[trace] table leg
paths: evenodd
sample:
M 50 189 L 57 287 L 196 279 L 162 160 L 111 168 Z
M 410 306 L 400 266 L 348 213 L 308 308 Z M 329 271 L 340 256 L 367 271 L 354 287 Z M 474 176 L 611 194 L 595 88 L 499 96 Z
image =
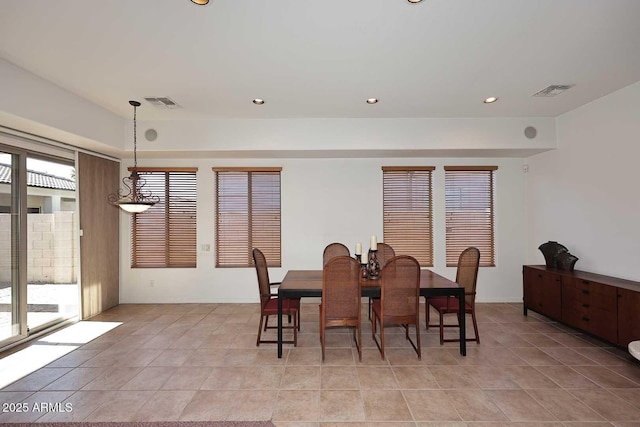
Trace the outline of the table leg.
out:
M 277 305 L 278 309 L 277 314 L 278 312 L 277 319 L 277 350 L 278 358 L 282 358 L 282 339 L 283 341 L 282 332 L 282 302 L 283 298 L 281 296 L 279 291 L 278 294 L 278 300 Z
M 458 312 L 459 316 L 460 349 L 460 353 L 462 356 L 466 356 L 466 326 L 465 303 L 465 296 L 464 291 L 458 296 L 459 304 L 459 308 Z

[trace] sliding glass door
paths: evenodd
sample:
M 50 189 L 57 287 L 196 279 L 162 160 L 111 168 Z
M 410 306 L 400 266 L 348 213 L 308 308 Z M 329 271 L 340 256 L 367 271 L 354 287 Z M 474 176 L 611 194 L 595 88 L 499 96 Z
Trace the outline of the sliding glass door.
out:
M 27 322 L 30 331 L 34 330 L 77 315 L 79 297 L 77 271 L 78 248 L 76 227 L 75 173 L 72 163 L 65 163 L 59 160 L 40 158 L 29 155 L 27 161 Z
M 25 296 L 23 283 L 27 283 L 24 276 L 25 266 L 19 262 L 21 258 L 20 252 L 24 252 L 24 246 L 20 241 L 24 228 L 23 218 L 20 213 L 22 209 L 20 187 L 20 162 L 24 162 L 24 158 L 15 153 L 0 150 L 0 344 L 11 342 L 26 336 L 25 312 L 21 308 Z
M 79 310 L 77 210 L 73 161 L 46 156 L 7 146 L 0 145 L 0 347 L 22 338 L 60 321 L 78 316 Z

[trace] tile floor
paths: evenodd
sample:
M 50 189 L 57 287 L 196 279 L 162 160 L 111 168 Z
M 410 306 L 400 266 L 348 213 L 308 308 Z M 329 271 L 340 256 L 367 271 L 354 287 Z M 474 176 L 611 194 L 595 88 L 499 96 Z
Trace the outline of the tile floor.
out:
M 277 427 L 446 426 L 640 426 L 640 364 L 622 351 L 530 312 L 524 318 L 521 304 L 479 304 L 477 309 L 482 344 L 470 343 L 467 357 L 460 357 L 456 343 L 439 346 L 437 328 L 422 333 L 422 361 L 418 360 L 399 328 L 387 328 L 387 360 L 382 361 L 365 320 L 363 361 L 359 363 L 348 330 L 328 331 L 326 361 L 322 364 L 319 343 L 317 303 L 303 304 L 299 347 L 285 346 L 283 359 L 277 359 L 275 344 L 255 345 L 259 313 L 257 304 L 120 305 L 91 320 L 123 322 L 120 326 L 0 390 L 0 422 L 171 420 L 272 420 Z

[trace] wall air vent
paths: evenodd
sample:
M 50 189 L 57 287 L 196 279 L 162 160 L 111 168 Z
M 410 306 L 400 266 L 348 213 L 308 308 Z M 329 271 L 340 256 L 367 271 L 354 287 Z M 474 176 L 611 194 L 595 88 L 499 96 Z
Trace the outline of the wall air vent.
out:
M 552 97 L 557 95 L 569 89 L 575 85 L 570 84 L 568 85 L 551 85 L 533 95 L 535 97 Z
M 159 108 L 176 109 L 181 108 L 181 106 L 168 97 L 145 97 L 144 99 L 155 107 Z

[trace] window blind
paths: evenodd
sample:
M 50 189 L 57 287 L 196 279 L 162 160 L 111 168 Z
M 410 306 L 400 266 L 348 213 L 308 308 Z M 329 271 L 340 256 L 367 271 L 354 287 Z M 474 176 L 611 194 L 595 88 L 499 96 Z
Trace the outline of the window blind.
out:
M 428 166 L 424 167 L 383 167 L 383 224 L 384 242 L 392 246 L 397 255 L 411 255 L 424 267 L 433 265 L 432 204 L 432 181 L 431 177 L 434 167 Z
M 160 201 L 143 213 L 137 214 L 132 214 L 131 221 L 131 264 L 132 268 L 195 268 L 197 263 L 196 216 L 196 168 L 157 169 L 153 168 L 138 168 L 141 178 L 147 180 L 144 189 L 159 197 Z
M 257 247 L 264 253 L 268 266 L 281 267 L 281 221 L 280 168 L 214 168 L 216 179 L 216 267 L 253 267 L 252 249 Z
M 463 250 L 470 246 L 474 246 L 480 250 L 480 266 L 495 266 L 494 225 L 494 172 L 498 166 L 477 166 L 471 167 L 445 166 L 446 254 L 446 266 L 457 266 L 459 256 Z

